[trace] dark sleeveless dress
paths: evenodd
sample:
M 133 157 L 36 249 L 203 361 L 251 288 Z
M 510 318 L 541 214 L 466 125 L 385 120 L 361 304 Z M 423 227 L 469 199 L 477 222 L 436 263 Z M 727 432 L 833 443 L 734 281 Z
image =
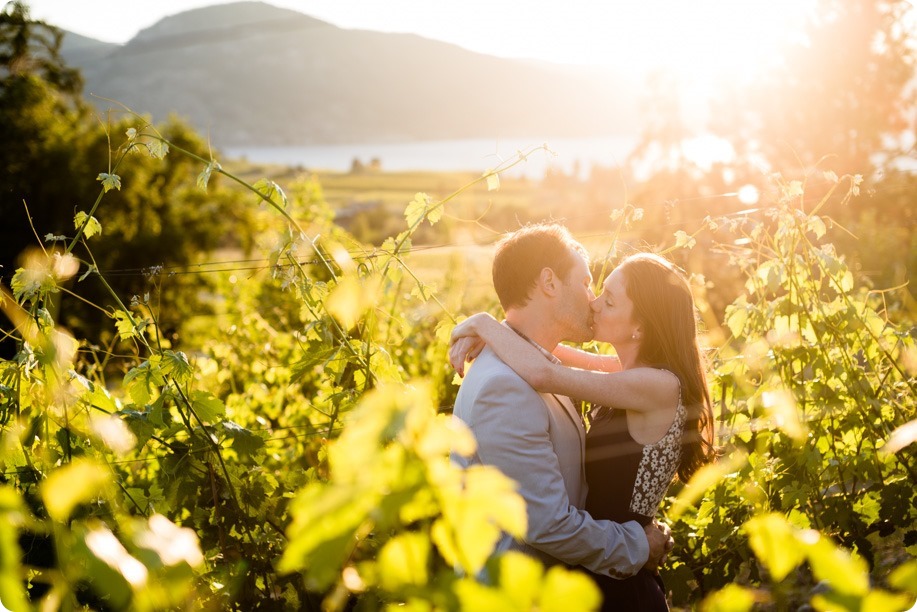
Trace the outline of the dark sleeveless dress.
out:
M 593 518 L 610 520 L 622 523 L 633 519 L 645 526 L 652 521 L 678 466 L 680 458 L 683 431 L 686 418 L 686 410 L 679 401 L 674 422 L 662 439 L 651 445 L 643 445 L 636 442 L 629 433 L 625 411 L 601 407 L 594 410 L 591 426 L 586 437 L 585 469 L 589 490 L 585 508 Z M 602 611 L 661 611 L 668 610 L 663 583 L 658 575 L 642 569 L 636 576 L 621 580 L 602 575 L 589 574 L 603 593 Z

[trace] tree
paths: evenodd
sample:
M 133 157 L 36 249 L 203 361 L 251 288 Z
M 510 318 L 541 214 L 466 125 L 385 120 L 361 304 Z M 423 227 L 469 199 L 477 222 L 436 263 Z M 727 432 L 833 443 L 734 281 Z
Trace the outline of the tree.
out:
M 802 167 L 811 167 L 826 155 L 833 157 L 827 167 L 837 173 L 867 173 L 873 165 L 872 156 L 884 148 L 883 137 L 898 134 L 906 127 L 912 101 L 907 89 L 914 72 L 914 55 L 909 46 L 910 33 L 904 22 L 911 3 L 902 0 L 819 0 L 817 14 L 808 24 L 804 39 L 787 52 L 778 68 L 751 86 L 736 90 L 723 97 L 712 116 L 718 118 L 712 128 L 731 142 L 746 159 L 755 154 L 763 156 L 773 170 L 785 172 Z
M 21 252 L 48 236 L 74 236 L 74 216 L 79 210 L 88 213 L 101 190 L 99 173 L 108 173 L 129 128 L 141 129 L 150 119 L 122 113 L 97 116 L 82 99 L 80 74 L 64 65 L 58 53 L 63 33 L 55 27 L 31 19 L 23 2 L 11 2 L 0 15 L 0 152 L 0 206 L 4 220 L 0 227 L 0 277 L 8 284 L 18 266 Z M 161 321 L 164 327 L 176 328 L 199 303 L 198 297 L 207 280 L 196 275 L 169 275 L 170 268 L 182 268 L 222 242 L 247 243 L 246 207 L 236 205 L 240 192 L 223 189 L 215 175 L 205 192 L 195 185 L 204 165 L 185 155 L 168 155 L 163 160 L 140 154 L 130 154 L 118 172 L 123 174 L 122 187 L 105 194 L 98 214 L 104 231 L 91 241 L 92 253 L 100 270 L 120 270 L 109 278 L 113 289 L 120 296 L 143 295 L 165 285 L 173 297 L 180 292 L 184 296 L 166 311 L 170 319 Z M 60 315 L 64 323 L 89 339 L 111 324 L 80 300 L 69 298 L 62 300 Z M 172 119 L 157 128 L 165 138 L 200 158 L 211 158 L 207 143 L 181 120 Z M 109 304 L 108 291 L 90 278 L 78 287 L 82 297 L 105 308 Z M 142 269 L 163 266 L 166 282 L 152 285 Z M 88 254 L 78 249 L 77 254 L 88 260 Z

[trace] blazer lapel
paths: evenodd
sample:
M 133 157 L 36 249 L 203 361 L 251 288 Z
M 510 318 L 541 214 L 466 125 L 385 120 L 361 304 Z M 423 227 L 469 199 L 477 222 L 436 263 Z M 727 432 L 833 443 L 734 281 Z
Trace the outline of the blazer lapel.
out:
M 585 429 L 582 418 L 577 412 L 570 399 L 565 396 L 559 396 L 555 394 L 551 394 L 554 398 L 563 408 L 565 413 L 569 417 L 576 428 L 582 444 L 585 445 Z

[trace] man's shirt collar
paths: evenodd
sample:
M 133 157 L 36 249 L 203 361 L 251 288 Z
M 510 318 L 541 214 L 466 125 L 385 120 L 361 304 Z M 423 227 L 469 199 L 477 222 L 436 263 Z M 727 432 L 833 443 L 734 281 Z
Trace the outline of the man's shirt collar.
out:
M 549 351 L 542 346 L 514 327 L 504 320 L 504 324 L 516 333 L 522 338 L 538 349 L 550 362 L 560 365 L 561 361 Z

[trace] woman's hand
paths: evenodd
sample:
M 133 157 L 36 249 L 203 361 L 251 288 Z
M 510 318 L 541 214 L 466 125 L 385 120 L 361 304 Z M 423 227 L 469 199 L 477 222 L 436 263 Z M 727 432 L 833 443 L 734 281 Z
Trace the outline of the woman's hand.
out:
M 489 313 L 478 313 L 457 324 L 453 330 L 450 338 L 449 359 L 451 365 L 462 378 L 464 374 L 464 366 L 466 361 L 471 361 L 482 351 L 486 343 L 479 336 L 479 325 L 486 325 L 488 321 L 499 324 Z
M 467 336 L 453 340 L 449 350 L 449 361 L 460 377 L 464 377 L 464 366 L 466 361 L 472 361 L 481 351 L 485 345 L 484 341 L 476 336 Z

